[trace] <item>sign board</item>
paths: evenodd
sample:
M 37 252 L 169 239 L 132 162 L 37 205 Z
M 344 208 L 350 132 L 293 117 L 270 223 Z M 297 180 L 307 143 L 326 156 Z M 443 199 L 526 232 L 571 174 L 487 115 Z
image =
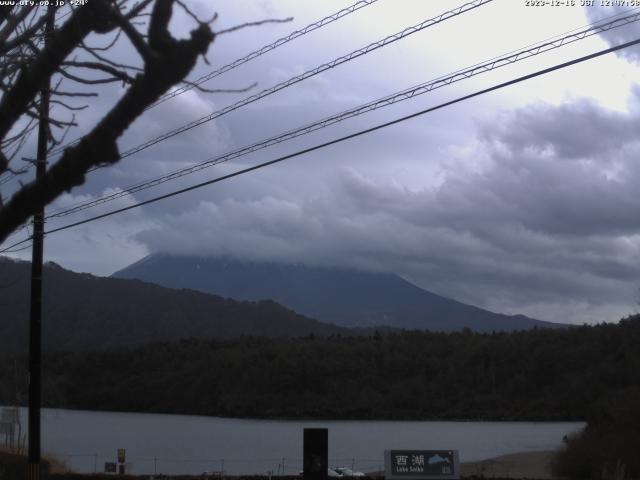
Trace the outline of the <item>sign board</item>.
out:
M 105 462 L 104 469 L 105 473 L 117 473 L 117 464 L 114 462 Z
M 117 452 L 118 463 L 125 463 L 125 449 L 121 448 L 119 448 Z
M 458 450 L 387 450 L 385 453 L 385 478 L 390 480 L 447 479 L 459 479 L 460 474 Z

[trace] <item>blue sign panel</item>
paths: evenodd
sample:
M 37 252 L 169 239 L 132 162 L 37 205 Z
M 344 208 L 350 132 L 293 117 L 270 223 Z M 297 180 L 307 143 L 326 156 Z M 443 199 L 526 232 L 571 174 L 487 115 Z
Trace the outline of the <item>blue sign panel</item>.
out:
M 406 479 L 416 480 L 419 479 L 459 479 L 459 467 L 458 452 L 454 450 L 389 450 L 385 452 L 385 475 L 387 479 L 397 480 Z

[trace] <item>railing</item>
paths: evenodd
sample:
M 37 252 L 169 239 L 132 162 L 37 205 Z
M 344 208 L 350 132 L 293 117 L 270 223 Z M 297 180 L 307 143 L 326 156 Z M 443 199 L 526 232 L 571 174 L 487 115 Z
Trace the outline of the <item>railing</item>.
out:
M 131 473 L 138 475 L 165 474 L 203 474 L 213 478 L 249 474 L 263 475 L 271 477 L 287 477 L 300 475 L 303 469 L 302 458 L 289 457 L 279 458 L 173 458 L 158 456 L 135 456 L 127 455 L 125 463 Z M 117 463 L 117 458 L 115 454 L 107 455 L 96 453 L 56 453 L 48 453 L 47 456 L 56 460 L 69 469 L 81 473 L 97 473 L 104 472 L 105 463 Z M 346 467 L 355 472 L 360 472 L 370 475 L 380 474 L 384 467 L 382 459 L 334 458 L 329 457 L 329 468 Z

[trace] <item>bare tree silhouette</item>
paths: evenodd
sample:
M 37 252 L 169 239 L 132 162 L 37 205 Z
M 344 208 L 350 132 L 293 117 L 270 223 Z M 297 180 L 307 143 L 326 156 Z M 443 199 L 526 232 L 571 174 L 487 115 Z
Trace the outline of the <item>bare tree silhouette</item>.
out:
M 100 84 L 120 82 L 126 87 L 124 94 L 81 140 L 65 148 L 57 162 L 39 179 L 23 186 L 4 204 L 0 199 L 0 243 L 40 208 L 54 200 L 60 194 L 82 184 L 90 168 L 116 163 L 120 159 L 116 141 L 135 119 L 174 85 L 187 82 L 186 78 L 200 56 L 204 56 L 216 36 L 211 27 L 216 15 L 208 20 L 202 20 L 181 0 L 89 0 L 78 6 L 54 7 L 22 6 L 0 6 L 0 174 L 18 175 L 25 170 L 25 163 L 17 159 L 29 135 L 38 126 L 40 90 L 51 81 L 50 95 L 55 114 L 49 114 L 49 149 L 59 145 L 75 122 L 75 112 L 88 106 L 79 103 L 98 94 L 91 89 Z M 195 24 L 187 39 L 176 39 L 168 29 L 175 7 L 184 10 Z M 129 42 L 138 54 L 139 62 L 133 66 L 116 59 L 111 49 L 121 38 Z M 43 41 L 48 16 L 56 16 L 55 26 Z

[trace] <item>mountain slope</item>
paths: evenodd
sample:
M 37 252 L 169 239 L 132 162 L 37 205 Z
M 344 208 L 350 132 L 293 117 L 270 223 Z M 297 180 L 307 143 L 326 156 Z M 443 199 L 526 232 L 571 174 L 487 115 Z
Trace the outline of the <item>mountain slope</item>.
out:
M 135 278 L 173 288 L 188 288 L 242 300 L 270 299 L 309 317 L 347 327 L 384 325 L 392 327 L 452 331 L 467 327 L 479 332 L 508 331 L 538 327 L 555 327 L 561 325 L 536 320 L 520 315 L 511 316 L 498 314 L 443 297 L 422 289 L 395 275 L 334 268 L 322 268 L 239 261 L 227 258 L 199 258 L 155 254 L 147 257 L 112 275 L 118 278 Z
M 117 346 L 125 346 L 195 337 L 200 338 L 230 338 L 242 335 L 251 335 L 272 337 L 281 336 L 326 335 L 349 332 L 343 329 L 306 318 L 271 301 L 257 302 L 241 302 L 195 291 L 170 289 L 140 281 L 98 277 L 69 271 L 49 262 L 44 268 L 43 325 L 43 343 L 45 350 L 85 350 Z M 0 352 L 21 352 L 26 350 L 28 337 L 30 263 L 0 257 Z

